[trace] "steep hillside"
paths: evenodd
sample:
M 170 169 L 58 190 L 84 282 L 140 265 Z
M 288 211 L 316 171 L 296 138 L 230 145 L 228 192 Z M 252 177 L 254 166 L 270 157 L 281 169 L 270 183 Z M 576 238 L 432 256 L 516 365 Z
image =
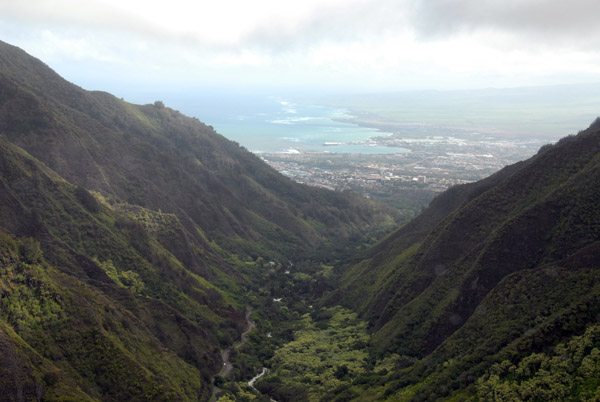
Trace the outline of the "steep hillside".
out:
M 417 363 L 406 366 L 389 378 L 387 396 L 396 395 L 395 399 L 432 400 L 469 389 L 472 394 L 475 380 L 495 362 L 506 360 L 517 363 L 528 354 L 537 353 L 583 333 L 586 326 L 597 322 L 600 311 L 600 203 L 600 123 L 598 119 L 590 128 L 577 135 L 565 138 L 555 145 L 543 147 L 538 154 L 529 160 L 510 167 L 481 182 L 455 188 L 437 198 L 419 218 L 399 230 L 373 249 L 367 258 L 346 269 L 343 278 L 344 285 L 332 298 L 361 311 L 369 321 L 374 333 L 371 344 L 376 357 L 395 352 Z M 577 390 L 569 389 L 570 395 L 577 395 Z
M 308 248 L 346 238 L 352 233 L 381 223 L 387 216 L 359 197 L 300 185 L 279 174 L 251 153 L 214 132 L 212 128 L 166 107 L 159 100 L 153 105 L 138 106 L 127 103 L 105 93 L 85 91 L 65 81 L 40 62 L 8 44 L 0 44 L 0 132 L 4 138 L 25 150 L 69 182 L 100 193 L 112 204 L 130 204 L 177 215 L 191 240 L 209 250 L 208 241 L 215 241 L 228 250 L 255 258 L 264 253 L 281 258 L 290 258 Z M 186 252 L 187 263 L 207 270 L 207 258 Z
M 258 158 L 195 119 L 184 116 L 160 103 L 142 106 L 132 105 L 105 93 L 85 91 L 63 80 L 45 65 L 15 47 L 0 42 L 0 362 L 0 388 L 8 400 L 188 400 L 209 400 L 211 379 L 221 364 L 219 351 L 233 342 L 243 327 L 245 285 L 265 261 L 289 262 L 327 251 L 349 238 L 358 239 L 372 228 L 393 223 L 390 213 L 357 196 L 301 186 L 278 174 Z
M 217 335 L 230 327 L 233 335 L 237 329 L 230 308 L 217 289 L 188 270 L 144 230 L 141 224 L 98 203 L 85 189 L 71 185 L 14 145 L 0 140 L 1 203 L 2 225 L 0 232 L 1 267 L 0 284 L 0 316 L 3 360 L 8 353 L 14 367 L 14 381 L 1 381 L 8 395 L 22 392 L 31 400 L 35 391 L 53 399 L 52 395 L 65 395 L 74 399 L 128 400 L 150 392 L 157 399 L 168 400 L 175 395 L 180 399 L 205 399 L 209 393 L 209 380 L 219 364 Z

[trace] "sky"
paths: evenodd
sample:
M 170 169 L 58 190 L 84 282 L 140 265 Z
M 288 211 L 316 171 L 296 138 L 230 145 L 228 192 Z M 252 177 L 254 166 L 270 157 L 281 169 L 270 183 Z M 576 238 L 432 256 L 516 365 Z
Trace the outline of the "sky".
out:
M 69 80 L 87 89 L 105 89 L 118 95 L 145 88 L 226 87 L 250 88 L 261 87 L 309 88 L 318 90 L 383 91 L 430 89 L 471 89 L 600 82 L 600 0 L 213 0 L 85 0 L 0 0 L 0 40 L 16 45 L 43 61 Z

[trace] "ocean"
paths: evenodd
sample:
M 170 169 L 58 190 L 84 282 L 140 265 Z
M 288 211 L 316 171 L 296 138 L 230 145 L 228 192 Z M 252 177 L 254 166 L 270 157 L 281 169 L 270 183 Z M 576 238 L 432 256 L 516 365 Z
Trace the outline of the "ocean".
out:
M 340 121 L 352 117 L 347 110 L 317 105 L 296 103 L 283 97 L 234 94 L 210 95 L 211 97 L 199 95 L 169 100 L 165 103 L 214 127 L 217 132 L 238 143 L 254 153 L 299 153 L 303 151 L 312 151 L 336 153 L 389 154 L 404 152 L 404 149 L 379 146 L 367 140 L 373 137 L 390 135 L 378 130 Z

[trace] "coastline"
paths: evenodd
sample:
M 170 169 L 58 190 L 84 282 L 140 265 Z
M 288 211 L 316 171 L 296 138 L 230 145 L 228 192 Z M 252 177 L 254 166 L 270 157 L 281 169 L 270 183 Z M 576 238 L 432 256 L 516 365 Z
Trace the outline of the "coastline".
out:
M 354 116 L 349 118 L 337 118 L 332 120 L 340 123 L 351 124 L 366 128 L 374 129 L 381 133 L 394 134 L 394 131 L 403 128 L 418 126 L 420 126 L 423 124 L 413 123 L 404 123 L 387 120 L 380 118 L 375 118 L 363 117 L 355 116 L 356 113 L 351 112 Z

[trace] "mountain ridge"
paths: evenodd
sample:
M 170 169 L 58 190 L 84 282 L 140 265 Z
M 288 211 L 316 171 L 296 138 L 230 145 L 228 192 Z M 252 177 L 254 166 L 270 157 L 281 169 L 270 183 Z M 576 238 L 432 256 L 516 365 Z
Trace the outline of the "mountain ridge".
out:
M 600 243 L 600 211 L 596 202 L 600 189 L 600 120 L 596 120 L 589 128 L 574 136 L 565 137 L 556 144 L 546 146 L 530 159 L 505 169 L 483 181 L 461 186 L 437 197 L 419 218 L 392 234 L 378 245 L 361 261 L 343 271 L 342 285 L 329 300 L 342 299 L 346 305 L 358 310 L 369 320 L 373 334 L 371 345 L 376 356 L 395 352 L 418 360 L 390 383 L 390 391 L 408 395 L 411 388 L 415 393 L 406 400 L 432 400 L 465 391 L 491 365 L 505 359 L 514 362 L 527 353 L 536 353 L 582 332 L 598 320 L 596 303 L 600 294 L 598 275 L 600 261 L 595 254 Z M 447 384 L 442 392 L 431 385 L 443 380 Z M 459 203 L 454 202 L 452 191 L 462 192 Z
M 393 211 L 353 194 L 332 192 L 296 184 L 238 145 L 217 134 L 211 127 L 169 108 L 159 101 L 149 105 L 133 105 L 104 92 L 88 92 L 62 79 L 46 65 L 13 46 L 0 42 L 0 248 L 3 254 L 0 282 L 0 355 L 10 357 L 12 375 L 3 376 L 0 388 L 8 398 L 80 400 L 208 400 L 213 376 L 220 365 L 219 348 L 229 346 L 244 328 L 245 287 L 270 260 L 281 264 L 295 259 L 334 258 L 328 251 L 354 236 L 361 245 L 362 235 L 384 222 L 393 222 Z
M 314 310 L 294 291 L 320 295 L 331 287 L 333 267 L 345 253 L 363 250 L 370 231 L 393 224 L 394 212 L 355 195 L 302 186 L 281 175 L 246 150 L 221 136 L 210 127 L 160 103 L 135 106 L 104 92 L 88 92 L 62 79 L 45 64 L 0 41 L 0 393 L 10 400 L 208 400 L 212 378 L 221 365 L 219 349 L 229 347 L 245 327 L 243 312 L 251 300 L 265 299 L 265 317 L 282 311 L 282 320 L 294 315 L 317 321 L 312 330 L 327 328 L 327 311 Z M 544 147 L 529 160 L 509 166 L 482 181 L 454 187 L 435 198 L 423 213 L 353 259 L 351 264 L 337 268 L 339 287 L 325 294 L 324 304 L 348 306 L 369 321 L 370 342 L 347 339 L 349 356 L 357 348 L 370 353 L 362 378 L 348 387 L 339 398 L 395 401 L 456 400 L 590 400 L 599 397 L 600 310 L 600 118 L 586 130 Z M 296 284 L 284 269 L 298 263 L 310 266 L 322 283 L 299 270 Z M 349 366 L 329 367 L 338 380 L 349 377 Z M 291 300 L 288 309 L 273 299 L 279 291 Z M 384 371 L 371 372 L 383 358 L 392 363 Z M 343 331 L 345 313 L 338 311 L 336 330 Z M 302 386 L 289 389 L 273 380 L 281 391 L 305 390 Z M 265 290 L 264 280 L 273 280 L 273 290 Z M 270 353 L 254 345 L 264 358 Z

